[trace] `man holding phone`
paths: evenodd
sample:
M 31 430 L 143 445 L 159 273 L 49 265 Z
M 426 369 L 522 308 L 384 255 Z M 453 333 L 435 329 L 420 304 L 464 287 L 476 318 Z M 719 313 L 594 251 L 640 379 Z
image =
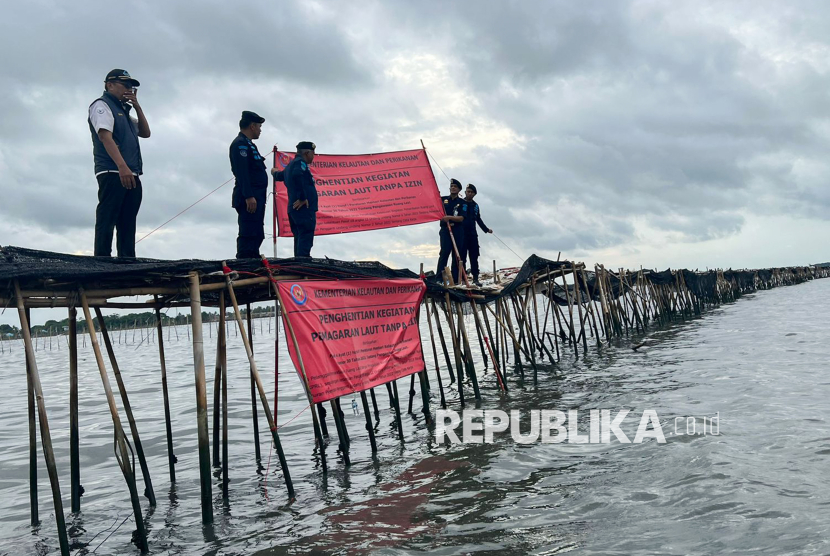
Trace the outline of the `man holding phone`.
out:
M 143 168 L 138 138 L 150 138 L 150 127 L 135 94 L 140 83 L 125 70 L 115 69 L 108 73 L 105 79 L 105 90 L 102 96 L 89 106 L 88 122 L 92 137 L 95 174 L 98 182 L 98 202 L 96 214 L 94 255 L 111 257 L 113 233 L 117 229 L 117 257 L 135 257 L 136 220 L 142 198 L 142 190 L 140 178 Z M 135 119 L 129 114 L 135 108 Z

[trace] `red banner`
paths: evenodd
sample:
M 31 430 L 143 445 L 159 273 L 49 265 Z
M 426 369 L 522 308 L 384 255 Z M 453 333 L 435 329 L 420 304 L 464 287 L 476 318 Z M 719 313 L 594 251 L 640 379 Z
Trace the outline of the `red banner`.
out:
M 355 392 L 359 392 L 423 370 L 424 364 L 418 325 L 418 309 L 427 288 L 422 281 L 413 279 L 377 280 L 360 280 L 279 282 L 278 287 L 283 303 L 283 315 L 287 331 L 290 323 L 297 340 L 313 403 L 325 401 Z M 301 367 L 292 341 L 288 341 L 290 356 L 302 379 Z
M 316 155 L 310 167 L 315 180 L 318 193 L 318 209 L 315 235 L 323 235 L 388 228 L 438 221 L 445 214 L 433 173 L 424 150 L 412 150 L 387 153 L 356 155 Z M 277 182 L 278 237 L 292 237 L 287 214 L 288 193 L 284 182 Z M 284 169 L 293 158 L 295 154 L 277 151 L 276 168 Z

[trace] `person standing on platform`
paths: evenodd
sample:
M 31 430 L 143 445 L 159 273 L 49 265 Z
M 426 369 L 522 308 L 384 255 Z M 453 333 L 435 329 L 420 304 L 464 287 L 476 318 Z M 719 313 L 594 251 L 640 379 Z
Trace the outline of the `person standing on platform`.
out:
M 470 262 L 471 272 L 474 284 L 480 287 L 479 276 L 479 266 L 478 261 L 480 254 L 480 249 L 476 224 L 486 233 L 493 233 L 493 230 L 487 227 L 481 218 L 479 205 L 473 200 L 477 192 L 475 185 L 469 183 L 465 190 L 465 201 L 467 204 L 467 217 L 463 220 L 464 236 L 464 245 L 461 255 L 462 262 L 466 269 L 468 255 Z
M 288 205 L 287 209 L 290 228 L 294 237 L 294 257 L 310 257 L 316 226 L 316 215 L 318 208 L 318 196 L 313 175 L 310 170 L 309 165 L 313 162 L 316 146 L 312 141 L 303 141 L 297 144 L 297 154 L 284 171 L 284 180 L 288 193 Z
M 264 221 L 268 182 L 268 173 L 265 162 L 252 140 L 260 138 L 262 125 L 266 119 L 251 111 L 243 111 L 239 124 L 240 132 L 230 145 L 229 153 L 232 172 L 235 178 L 235 184 L 232 196 L 232 205 L 238 215 L 238 233 L 236 258 L 260 258 L 259 250 L 264 238 Z
M 445 212 L 441 220 L 439 233 L 440 245 L 440 252 L 436 274 L 443 280 L 443 272 L 446 267 L 448 260 L 452 255 L 452 262 L 451 266 L 453 278 L 459 284 L 459 272 L 458 259 L 454 252 L 452 239 L 454 239 L 456 246 L 459 250 L 463 248 L 464 234 L 462 223 L 465 219 L 468 206 L 459 196 L 462 187 L 460 182 L 453 178 L 450 182 L 450 195 L 441 197 Z
M 137 215 L 142 201 L 142 186 L 140 177 L 144 171 L 138 138 L 150 138 L 150 127 L 136 96 L 139 82 L 123 69 L 114 69 L 108 73 L 105 79 L 105 92 L 89 106 L 88 120 L 93 146 L 94 169 L 98 184 L 98 203 L 96 211 L 94 256 L 111 256 L 113 233 L 117 229 L 117 257 L 135 257 L 135 239 Z M 131 117 L 130 111 L 135 108 L 136 118 Z

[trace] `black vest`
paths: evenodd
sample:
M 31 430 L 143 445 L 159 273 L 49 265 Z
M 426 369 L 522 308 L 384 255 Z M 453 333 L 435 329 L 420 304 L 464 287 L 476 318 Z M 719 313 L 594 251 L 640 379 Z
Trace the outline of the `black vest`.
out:
M 125 106 L 109 93 L 105 91 L 99 100 L 103 100 L 110 108 L 114 117 L 113 138 L 126 164 L 136 175 L 141 175 L 143 167 L 138 138 L 138 132 L 136 124 L 130 119 L 129 106 Z M 109 155 L 94 128 L 90 119 L 87 119 L 92 137 L 95 174 L 107 171 L 117 171 L 118 167 Z

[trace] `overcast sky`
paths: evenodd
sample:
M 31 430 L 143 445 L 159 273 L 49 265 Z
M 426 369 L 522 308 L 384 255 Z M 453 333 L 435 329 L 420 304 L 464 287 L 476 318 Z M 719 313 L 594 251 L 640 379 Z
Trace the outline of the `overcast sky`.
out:
M 142 83 L 138 96 L 149 121 L 153 137 L 142 141 L 144 198 L 138 221 L 139 238 L 231 177 L 227 153 L 242 110 L 254 110 L 266 118 L 258 148 L 292 148 L 299 140 L 314 140 L 320 153 L 360 153 L 418 148 L 420 138 L 448 176 L 477 184 L 483 219 L 504 243 L 489 235 L 481 237 L 483 267 L 518 265 L 530 253 L 620 267 L 766 267 L 830 261 L 826 238 L 830 236 L 830 109 L 830 5 L 822 2 L 622 2 L 315 2 L 64 2 L 31 0 L 4 4 L 0 28 L 0 244 L 91 255 L 97 188 L 93 168 L 86 107 L 103 92 L 103 78 L 111 68 L 125 68 Z M 219 259 L 233 257 L 237 230 L 229 184 L 137 246 L 139 257 Z M 315 238 L 314 255 L 350 260 L 378 260 L 395 267 L 435 267 L 438 249 L 438 224 Z M 448 190 L 448 178 L 433 166 L 441 191 Z M 282 238 L 279 254 L 289 256 L 292 240 Z M 8 310 L 0 322 L 17 322 Z M 268 237 L 262 251 L 272 253 Z

